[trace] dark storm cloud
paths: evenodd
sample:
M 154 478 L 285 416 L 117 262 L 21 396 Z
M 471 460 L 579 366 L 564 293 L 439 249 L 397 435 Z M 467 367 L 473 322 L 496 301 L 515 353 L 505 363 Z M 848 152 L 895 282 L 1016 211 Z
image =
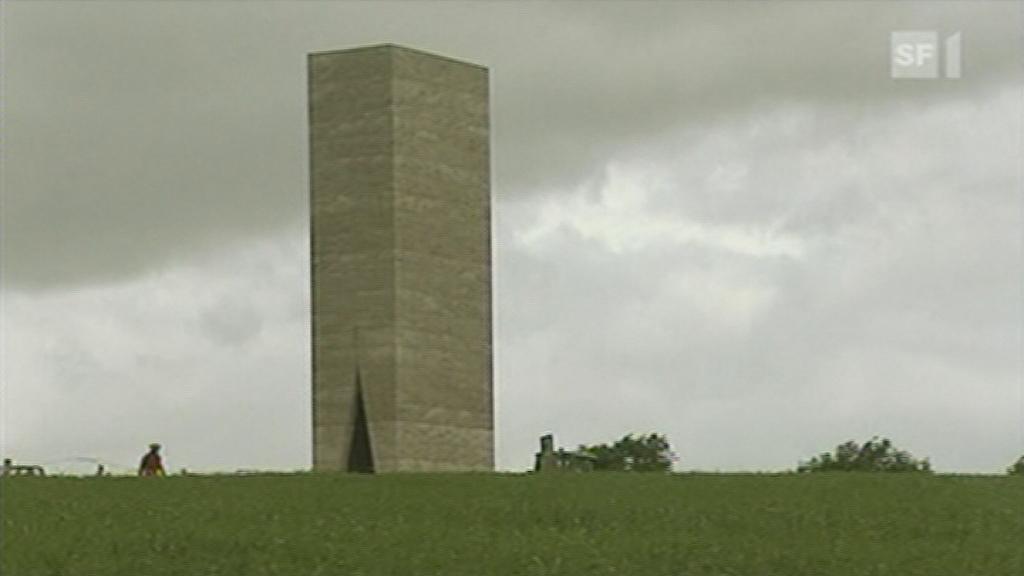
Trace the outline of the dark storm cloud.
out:
M 642 9 L 627 3 L 599 3 L 587 10 L 579 10 L 570 3 L 553 5 L 561 14 L 551 19 L 567 24 L 533 33 L 527 55 L 495 61 L 496 102 L 512 109 L 496 119 L 496 134 L 509 157 L 498 164 L 498 181 L 511 188 L 541 188 L 570 184 L 596 171 L 609 159 L 657 135 L 689 127 L 705 131 L 721 120 L 806 102 L 846 106 L 859 116 L 883 100 L 967 97 L 993 83 L 1004 83 L 1019 71 L 1019 60 L 1009 47 L 1020 19 L 1017 9 L 1006 3 L 857 3 L 829 2 L 671 3 L 644 4 Z M 960 31 L 969 41 L 970 82 L 936 87 L 921 83 L 893 83 L 888 76 L 889 33 L 903 28 Z
M 208 37 L 210 24 L 186 18 L 195 8 L 177 4 L 149 5 L 17 4 L 9 8 L 5 29 L 6 63 L 4 214 L 5 281 L 15 286 L 36 287 L 112 280 L 187 259 L 190 255 L 291 225 L 303 215 L 303 174 L 296 168 L 305 162 L 301 70 L 278 70 L 265 58 L 247 60 L 245 39 L 222 43 Z
M 599 175 L 605 161 L 657 136 L 688 127 L 704 129 L 721 119 L 806 101 L 864 108 L 887 99 L 967 97 L 992 83 L 1005 82 L 1017 62 L 1007 46 L 1019 19 L 1012 4 L 902 3 L 898 6 L 831 3 L 720 4 L 716 3 L 591 4 L 585 10 L 572 4 L 152 3 L 5 3 L 4 283 L 29 288 L 116 280 L 293 224 L 306 213 L 305 52 L 382 41 L 403 42 L 487 64 L 493 72 L 495 180 L 498 197 L 553 191 Z M 906 27 L 964 31 L 970 83 L 892 83 L 887 75 L 888 33 Z

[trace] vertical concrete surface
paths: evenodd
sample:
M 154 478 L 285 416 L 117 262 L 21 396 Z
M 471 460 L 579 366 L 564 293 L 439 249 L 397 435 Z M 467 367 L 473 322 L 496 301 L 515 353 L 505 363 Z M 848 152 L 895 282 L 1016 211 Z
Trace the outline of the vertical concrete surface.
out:
M 486 68 L 403 47 L 383 45 L 309 55 L 310 187 L 313 371 L 313 461 L 317 470 L 390 471 L 493 470 L 490 201 L 488 74 Z

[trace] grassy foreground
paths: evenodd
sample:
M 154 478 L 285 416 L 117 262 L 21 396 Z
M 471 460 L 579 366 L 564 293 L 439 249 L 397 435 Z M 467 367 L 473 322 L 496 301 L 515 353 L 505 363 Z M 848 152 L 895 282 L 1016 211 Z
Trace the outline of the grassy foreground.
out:
M 3 538 L 0 571 L 4 576 L 201 575 L 600 575 L 703 576 L 707 575 L 850 576 L 1019 576 L 1024 573 L 1024 478 L 843 474 L 805 476 L 592 474 L 544 476 L 481 475 L 294 475 L 133 478 L 7 478 L 2 481 Z

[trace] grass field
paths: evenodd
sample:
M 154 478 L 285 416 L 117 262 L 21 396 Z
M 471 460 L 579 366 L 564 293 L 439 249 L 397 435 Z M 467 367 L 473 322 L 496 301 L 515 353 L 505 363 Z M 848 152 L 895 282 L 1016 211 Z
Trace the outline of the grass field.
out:
M 294 475 L 133 478 L 9 478 L 2 480 L 3 532 L 1 573 L 5 576 L 197 575 L 605 575 L 702 576 L 706 575 L 853 576 L 1021 576 L 1024 572 L 1024 478 L 846 474 L 811 476 L 594 474 L 537 476 L 497 475 Z

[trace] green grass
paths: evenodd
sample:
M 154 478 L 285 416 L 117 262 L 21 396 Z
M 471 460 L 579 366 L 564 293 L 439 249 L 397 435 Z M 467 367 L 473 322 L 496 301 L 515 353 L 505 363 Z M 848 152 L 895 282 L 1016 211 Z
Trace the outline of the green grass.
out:
M 757 476 L 592 474 L 539 476 L 487 475 L 294 475 L 133 478 L 9 478 L 2 480 L 3 536 L 0 571 L 4 576 L 199 575 L 515 575 L 844 576 L 1021 576 L 1024 572 L 1024 478 L 848 474 Z

